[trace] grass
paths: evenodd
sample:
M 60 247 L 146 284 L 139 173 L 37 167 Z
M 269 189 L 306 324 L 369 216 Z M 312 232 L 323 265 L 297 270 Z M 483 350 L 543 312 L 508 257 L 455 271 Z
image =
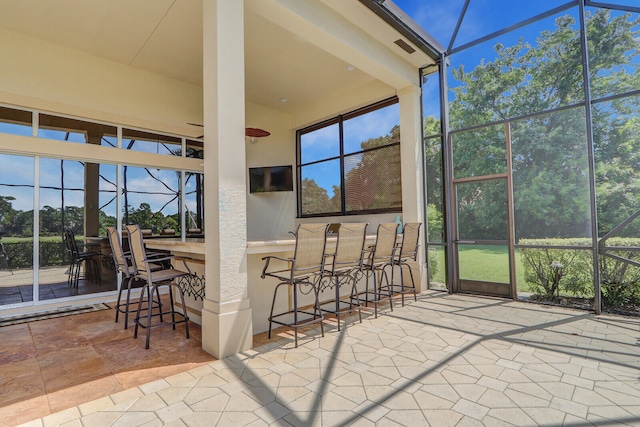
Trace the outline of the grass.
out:
M 3 237 L 2 240 L 3 243 L 9 243 L 28 242 L 32 242 L 34 237 Z M 62 242 L 62 236 L 41 236 L 39 240 L 42 242 Z M 82 236 L 77 236 L 80 237 Z
M 484 245 L 460 245 L 459 254 L 460 278 L 465 279 L 502 283 L 509 283 L 509 267 L 508 246 Z M 516 249 L 516 278 L 519 292 L 528 292 L 528 287 L 524 279 L 524 267 L 521 259 L 519 250 Z M 440 283 L 445 283 L 444 273 L 444 259 L 445 253 L 443 248 L 434 248 L 438 264 L 438 270 L 433 281 Z

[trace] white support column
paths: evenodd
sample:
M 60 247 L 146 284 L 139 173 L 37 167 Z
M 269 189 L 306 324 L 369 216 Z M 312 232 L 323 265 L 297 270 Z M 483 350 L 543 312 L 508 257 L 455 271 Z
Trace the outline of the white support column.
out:
M 402 188 L 403 222 L 421 222 L 422 226 L 420 231 L 421 242 L 424 242 L 426 226 L 424 215 L 424 196 L 423 185 L 424 181 L 422 139 L 421 104 L 421 90 L 419 86 L 412 85 L 398 91 L 400 111 L 401 145 L 401 170 Z M 426 267 L 423 244 L 418 254 L 418 265 L 413 270 L 417 285 L 420 291 L 427 289 L 426 276 Z
M 246 214 L 245 109 L 244 73 L 244 0 L 203 0 L 203 73 L 204 133 L 205 158 L 204 163 L 206 262 L 205 272 L 206 282 L 206 297 L 203 304 L 202 317 L 202 335 L 203 349 L 218 359 L 252 348 L 252 317 L 247 288 L 246 255 L 246 239 L 247 233 Z

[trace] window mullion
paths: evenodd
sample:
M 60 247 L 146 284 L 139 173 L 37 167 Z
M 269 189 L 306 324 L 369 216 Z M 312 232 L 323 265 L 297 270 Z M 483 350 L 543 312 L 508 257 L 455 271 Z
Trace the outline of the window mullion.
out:
M 341 203 L 341 212 L 344 216 L 346 212 L 346 201 L 345 178 L 344 150 L 344 143 L 343 120 L 342 114 L 339 118 L 339 137 L 340 159 L 340 181 Z

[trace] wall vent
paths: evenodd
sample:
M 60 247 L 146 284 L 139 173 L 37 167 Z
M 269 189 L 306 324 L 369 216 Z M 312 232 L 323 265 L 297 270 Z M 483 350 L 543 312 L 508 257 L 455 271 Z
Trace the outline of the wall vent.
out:
M 408 44 L 408 43 L 401 39 L 399 39 L 394 42 L 394 43 L 408 53 L 411 54 L 415 52 L 415 49 Z

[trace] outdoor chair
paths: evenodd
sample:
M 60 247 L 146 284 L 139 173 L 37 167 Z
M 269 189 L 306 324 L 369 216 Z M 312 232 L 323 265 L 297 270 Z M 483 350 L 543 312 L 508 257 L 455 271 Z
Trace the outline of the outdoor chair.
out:
M 374 307 L 374 315 L 377 319 L 378 305 L 382 303 L 389 302 L 390 310 L 393 311 L 392 293 L 386 268 L 393 266 L 393 260 L 397 235 L 397 229 L 398 225 L 395 223 L 383 223 L 378 225 L 375 244 L 367 248 L 362 270 L 366 277 L 365 291 L 353 296 L 352 299 L 364 304 L 367 308 L 370 302 Z M 371 290 L 369 288 L 369 279 L 373 277 L 373 286 Z M 383 287 L 382 280 L 384 276 L 385 284 Z
M 320 292 L 332 288 L 335 292 L 335 300 L 320 305 L 322 311 L 335 314 L 337 321 L 338 331 L 340 331 L 340 315 L 358 311 L 360 323 L 362 324 L 361 305 L 353 301 L 353 297 L 358 294 L 357 283 L 362 274 L 364 247 L 367 223 L 342 223 L 338 229 L 335 254 L 325 254 L 325 262 L 323 274 L 320 283 Z M 349 299 L 342 298 L 340 290 L 345 287 L 349 288 Z
M 119 318 L 119 314 L 123 313 L 125 317 L 124 325 L 124 329 L 128 329 L 128 322 L 129 314 L 133 312 L 130 302 L 131 288 L 135 273 L 135 269 L 132 264 L 131 253 L 123 251 L 119 233 L 115 227 L 107 227 L 106 229 L 110 244 L 114 263 L 117 272 L 121 273 L 122 278 L 122 282 L 119 290 L 117 302 L 115 308 L 116 312 L 115 317 L 116 324 Z M 163 269 L 163 265 L 155 263 L 150 263 L 151 270 L 155 271 Z M 156 289 L 157 300 L 151 302 L 161 309 L 161 303 L 158 289 Z M 122 294 L 125 287 L 124 282 L 125 278 L 127 280 L 126 289 L 126 299 L 125 303 L 121 303 Z M 137 305 L 143 302 L 139 300 L 133 304 L 137 313 Z M 148 252 L 146 256 L 151 256 Z
M 192 274 L 184 257 L 182 261 L 186 271 L 170 268 L 153 271 L 154 264 L 174 260 L 171 254 L 163 257 L 148 257 L 145 252 L 143 234 L 138 225 L 127 225 L 126 227 L 129 237 L 129 244 L 131 252 L 135 278 L 146 281 L 141 291 L 135 318 L 134 338 L 137 338 L 138 327 L 146 328 L 146 341 L 145 348 L 148 349 L 150 344 L 150 332 L 152 328 L 171 325 L 174 331 L 179 323 L 185 323 L 186 338 L 190 338 L 187 312 L 183 290 L 175 280 Z M 169 289 L 170 305 L 168 311 L 163 311 L 163 306 L 159 307 L 157 313 L 153 313 L 152 295 L 159 293 L 158 288 L 166 285 Z M 182 306 L 182 312 L 177 311 L 174 303 L 173 290 L 176 290 L 180 297 Z M 142 308 L 145 294 L 148 302 L 144 318 L 141 317 Z M 159 323 L 152 324 L 152 319 L 155 315 L 159 317 Z M 171 322 L 165 322 L 163 316 L 171 315 Z
M 324 330 L 322 322 L 324 317 L 319 306 L 318 295 L 318 281 L 322 274 L 326 243 L 326 235 L 328 224 L 309 223 L 299 225 L 296 232 L 296 244 L 293 258 L 283 258 L 275 256 L 268 256 L 261 259 L 265 262 L 261 278 L 272 277 L 281 281 L 275 286 L 269 319 L 269 328 L 268 337 L 271 338 L 272 327 L 273 323 L 294 328 L 295 348 L 298 344 L 298 328 L 315 323 L 320 323 L 321 332 L 324 337 Z M 274 314 L 275 307 L 278 291 L 283 288 L 292 290 L 292 302 L 286 311 Z M 314 293 L 313 311 L 298 308 L 298 290 L 303 294 Z M 285 269 L 269 270 L 272 260 L 277 260 L 288 263 Z
M 416 288 L 411 266 L 408 261 L 416 261 L 419 245 L 419 234 L 421 223 L 406 223 L 403 228 L 402 235 L 402 239 L 401 243 L 397 245 L 393 259 L 393 266 L 398 266 L 400 271 L 400 284 L 395 284 L 393 279 L 394 273 L 393 268 L 391 276 L 392 290 L 394 294 L 401 294 L 402 304 L 404 307 L 404 294 L 413 293 L 415 302 L 417 301 Z M 404 280 L 403 267 L 407 267 L 411 281 L 411 285 L 406 285 Z
M 2 237 L 4 237 L 4 233 L 0 231 L 0 269 L 8 269 L 12 276 L 14 274 L 12 269 L 10 268 L 9 263 L 9 257 L 2 242 Z
M 78 244 L 75 239 L 75 233 L 70 229 L 63 230 L 63 239 L 70 259 L 68 273 L 68 284 L 73 287 L 78 287 L 79 279 L 84 278 L 97 281 L 101 285 L 99 265 L 95 258 L 101 256 L 99 252 L 88 250 L 88 245 L 83 245 L 83 251 L 80 250 Z M 81 276 L 81 269 L 84 265 L 84 275 Z

